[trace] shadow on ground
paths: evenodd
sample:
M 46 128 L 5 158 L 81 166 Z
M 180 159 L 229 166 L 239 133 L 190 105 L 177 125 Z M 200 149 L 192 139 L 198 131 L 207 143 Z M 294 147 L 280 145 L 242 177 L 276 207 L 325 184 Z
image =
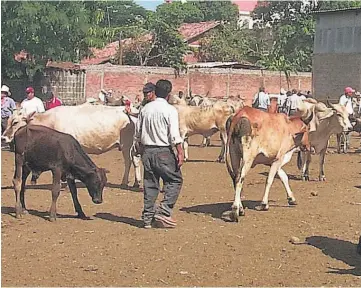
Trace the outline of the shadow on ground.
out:
M 354 268 L 346 269 L 327 267 L 331 269 L 328 273 L 339 274 L 343 275 L 348 274 L 356 276 L 361 276 L 361 255 L 357 254 L 357 245 L 347 241 L 339 239 L 331 238 L 324 236 L 312 236 L 306 238 L 306 242 L 310 245 L 321 250 L 323 254 L 324 254 L 332 258 L 343 262 Z

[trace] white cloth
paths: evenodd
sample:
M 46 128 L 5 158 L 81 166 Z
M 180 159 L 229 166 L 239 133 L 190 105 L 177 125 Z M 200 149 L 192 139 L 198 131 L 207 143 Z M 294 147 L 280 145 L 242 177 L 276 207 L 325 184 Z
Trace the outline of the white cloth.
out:
M 141 109 L 136 127 L 135 141 L 140 142 L 146 146 L 161 146 L 165 147 L 181 143 L 183 142 L 180 136 L 179 125 L 178 111 L 164 99 L 160 98 L 156 98 L 156 100 L 148 103 Z
M 98 96 L 98 97 L 103 103 L 105 100 L 105 94 L 101 92 L 100 92 Z
M 270 99 L 269 95 L 263 92 L 258 92 L 260 93 L 256 93 L 253 100 L 253 104 L 256 100 L 258 96 L 258 99 L 259 103 L 258 108 L 260 108 L 267 109 L 270 104 Z
M 340 97 L 339 104 L 345 106 L 347 111 L 349 115 L 352 115 L 353 113 L 353 109 L 352 98 L 350 97 L 345 96 L 347 95 L 343 95 Z
M 300 101 L 301 103 L 301 97 L 296 94 L 291 94 L 293 95 L 289 96 L 287 100 L 288 100 L 287 107 L 289 107 L 290 110 L 296 110 L 299 106 Z
M 22 110 L 24 111 L 25 115 L 28 115 L 34 112 L 38 113 L 42 113 L 46 111 L 45 110 L 43 102 L 39 98 L 35 97 L 30 100 L 28 99 L 27 98 L 22 101 L 21 106 Z
M 303 100 L 307 99 L 305 95 L 301 95 L 300 97 L 299 95 L 300 100 Z
M 279 107 L 283 107 L 284 103 L 286 102 L 287 96 L 286 94 L 280 94 L 278 98 L 278 105 Z

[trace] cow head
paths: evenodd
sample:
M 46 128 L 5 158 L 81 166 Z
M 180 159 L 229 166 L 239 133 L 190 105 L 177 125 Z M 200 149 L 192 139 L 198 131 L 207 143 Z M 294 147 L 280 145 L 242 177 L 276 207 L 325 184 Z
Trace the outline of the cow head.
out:
M 14 110 L 14 112 L 12 116 L 8 119 L 7 127 L 5 131 L 3 133 L 1 138 L 6 142 L 9 143 L 14 139 L 14 136 L 17 130 L 26 125 L 33 119 L 35 112 L 32 113 L 26 116 L 21 109 L 19 110 Z
M 106 172 L 107 173 L 109 173 L 109 171 L 103 168 L 96 168 L 96 175 L 92 175 L 92 176 L 88 178 L 86 185 L 88 189 L 89 195 L 91 196 L 93 203 L 97 204 L 101 204 L 103 202 L 103 198 L 102 197 L 104 188 L 107 182 Z
M 347 111 L 345 106 L 338 104 L 332 104 L 327 100 L 328 105 L 330 106 L 333 112 L 334 118 L 334 122 L 336 122 L 331 124 L 337 127 L 332 127 L 339 130 L 335 132 L 340 132 L 344 131 L 345 132 L 349 132 L 353 130 L 353 127 L 350 121 L 348 112 Z
M 348 114 L 345 107 L 338 104 L 333 104 L 329 103 L 329 108 L 324 103 L 318 102 L 317 104 L 305 103 L 303 102 L 298 108 L 301 114 L 302 119 L 309 122 L 310 128 L 309 132 L 314 132 L 323 120 L 329 119 L 329 123 L 332 133 L 339 133 L 343 131 L 349 131 L 353 128 L 348 118 Z M 312 119 L 309 121 L 310 118 Z

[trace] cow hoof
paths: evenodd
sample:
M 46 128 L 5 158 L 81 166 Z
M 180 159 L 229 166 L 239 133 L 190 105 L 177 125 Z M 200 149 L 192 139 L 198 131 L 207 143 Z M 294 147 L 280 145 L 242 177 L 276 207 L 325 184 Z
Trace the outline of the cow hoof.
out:
M 120 187 L 120 189 L 128 189 L 128 185 L 126 184 L 121 184 Z
M 324 176 L 321 176 L 319 177 L 319 181 L 323 182 L 321 181 L 326 181 L 326 177 Z
M 262 203 L 261 206 L 261 210 L 264 211 L 268 211 L 269 209 L 269 205 L 264 203 Z
M 305 181 L 310 181 L 310 179 L 308 175 L 304 175 L 303 177 L 302 175 L 302 180 Z
M 22 210 L 22 214 L 25 215 L 29 214 L 28 210 L 27 210 L 23 208 Z
M 232 222 L 237 222 L 238 224 L 239 220 L 239 213 L 236 208 L 235 210 L 234 208 L 234 211 L 233 209 L 229 215 L 230 219 Z
M 138 183 L 134 183 L 132 187 L 132 188 L 137 189 L 141 188 L 140 187 L 140 184 Z
M 245 216 L 245 210 L 240 210 L 239 212 L 239 216 Z
M 224 159 L 222 158 L 218 158 L 216 161 L 216 162 L 221 163 L 225 163 Z
M 50 217 L 49 220 L 51 222 L 55 222 L 56 221 L 56 217 Z
M 37 181 L 31 181 L 31 185 L 36 185 Z
M 21 219 L 23 217 L 22 213 L 16 213 L 16 217 L 17 219 Z
M 296 206 L 297 205 L 297 201 L 296 200 L 292 200 L 290 197 L 288 200 L 288 204 L 291 206 Z
M 84 220 L 90 220 L 90 217 L 88 217 L 83 213 L 78 213 L 77 218 Z

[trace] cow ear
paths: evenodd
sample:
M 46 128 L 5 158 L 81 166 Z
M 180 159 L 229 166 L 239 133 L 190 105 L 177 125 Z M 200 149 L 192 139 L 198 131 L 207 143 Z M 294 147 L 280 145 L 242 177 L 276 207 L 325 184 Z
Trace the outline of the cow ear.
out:
M 28 124 L 32 119 L 33 121 L 33 116 L 34 116 L 36 112 L 35 111 L 33 112 L 28 115 L 23 117 L 23 120 Z

